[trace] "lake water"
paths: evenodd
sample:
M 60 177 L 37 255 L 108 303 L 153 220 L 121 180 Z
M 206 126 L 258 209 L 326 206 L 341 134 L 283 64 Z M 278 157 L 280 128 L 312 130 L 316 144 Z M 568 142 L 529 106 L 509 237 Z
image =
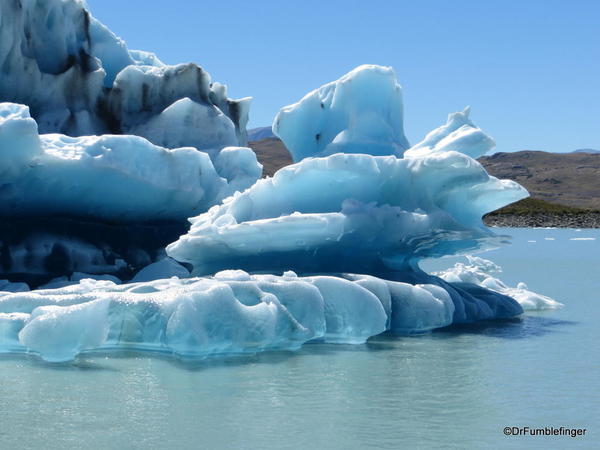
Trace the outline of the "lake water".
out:
M 0 356 L 0 448 L 161 448 L 306 449 L 423 448 L 600 448 L 600 230 L 498 229 L 500 233 L 514 235 L 513 245 L 482 254 L 505 268 L 500 278 L 509 284 L 525 281 L 530 289 L 550 296 L 566 305 L 562 310 L 526 314 L 522 319 L 400 338 L 378 337 L 361 346 L 330 345 L 307 345 L 297 352 L 280 352 L 186 364 L 166 359 L 136 355 L 86 357 L 75 364 L 53 365 L 23 356 Z M 504 426 L 587 428 L 585 437 L 503 436 Z M 425 262 L 427 269 L 440 269 L 452 264 L 451 260 Z

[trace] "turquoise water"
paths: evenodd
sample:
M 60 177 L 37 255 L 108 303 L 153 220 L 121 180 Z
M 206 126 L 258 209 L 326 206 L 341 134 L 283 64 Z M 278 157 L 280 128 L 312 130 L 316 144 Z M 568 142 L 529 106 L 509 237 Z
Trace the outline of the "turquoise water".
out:
M 514 235 L 513 245 L 482 254 L 505 268 L 500 278 L 511 285 L 524 280 L 531 289 L 550 296 L 566 305 L 561 310 L 528 314 L 519 320 L 435 332 L 424 336 L 398 338 L 378 337 L 361 346 L 329 345 L 307 345 L 299 352 L 281 352 L 187 364 L 157 357 L 134 355 L 89 356 L 71 365 L 51 365 L 23 356 L 0 356 L 0 448 L 232 448 L 265 449 L 304 448 L 325 449 L 402 448 L 600 448 L 600 230 L 500 229 L 501 233 Z M 588 428 L 585 436 L 517 437 L 503 435 L 504 426 Z M 450 260 L 425 262 L 426 268 L 435 270 L 453 264 Z M 590 237 L 597 240 L 570 240 Z

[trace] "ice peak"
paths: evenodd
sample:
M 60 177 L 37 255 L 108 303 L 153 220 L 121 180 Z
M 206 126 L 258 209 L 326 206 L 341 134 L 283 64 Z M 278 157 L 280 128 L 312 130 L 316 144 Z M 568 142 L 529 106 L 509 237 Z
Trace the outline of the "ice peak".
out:
M 474 158 L 481 156 L 495 147 L 495 141 L 472 122 L 469 117 L 471 111 L 471 107 L 467 106 L 463 110 L 449 114 L 447 120 L 446 124 L 439 127 L 427 134 L 423 140 L 405 152 L 405 157 L 410 157 L 422 156 L 426 154 L 443 152 L 448 151 L 456 151 L 465 154 Z
M 375 155 L 401 155 L 409 146 L 403 130 L 403 111 L 402 90 L 391 67 L 372 65 L 363 65 L 354 69 L 337 80 L 326 84 L 304 96 L 298 103 L 282 108 L 276 117 L 272 129 L 284 142 L 291 153 L 294 161 L 299 161 L 307 157 L 325 156 L 340 152 L 347 153 L 361 153 Z

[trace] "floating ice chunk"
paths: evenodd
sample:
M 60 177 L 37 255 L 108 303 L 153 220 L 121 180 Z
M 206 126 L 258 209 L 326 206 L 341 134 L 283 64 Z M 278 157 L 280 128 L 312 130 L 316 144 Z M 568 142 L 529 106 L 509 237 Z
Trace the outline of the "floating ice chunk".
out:
M 523 308 L 526 311 L 553 309 L 562 308 L 563 304 L 558 302 L 551 298 L 529 290 L 526 284 L 522 282 L 518 283 L 516 288 L 508 288 L 503 293 L 515 299 Z
M 409 146 L 403 132 L 403 111 L 402 92 L 392 68 L 372 65 L 363 65 L 353 70 L 336 81 L 327 84 L 309 93 L 297 103 L 281 109 L 273 122 L 273 130 L 285 143 L 295 163 L 307 157 L 325 156 L 340 152 L 347 153 L 364 153 L 374 155 L 401 155 Z
M 481 222 L 482 215 L 527 196 L 527 192 L 516 182 L 492 178 L 478 162 L 465 153 L 478 153 L 485 146 L 494 142 L 468 121 L 468 110 L 451 116 L 447 125 L 430 134 L 421 145 L 410 157 L 398 158 L 408 146 L 402 132 L 402 108 L 401 91 L 391 67 L 361 66 L 341 78 L 310 93 L 296 104 L 283 108 L 278 115 L 273 127 L 299 162 L 278 171 L 273 178 L 259 181 L 243 193 L 235 195 L 202 215 L 191 219 L 192 225 L 189 233 L 167 247 L 167 253 L 175 259 L 192 264 L 196 276 L 233 268 L 256 272 L 293 270 L 299 273 L 358 272 L 376 274 L 384 270 L 405 270 L 413 259 L 450 254 L 476 248 L 495 237 Z
M 584 237 L 582 238 L 571 238 L 568 240 L 575 241 L 592 241 L 597 239 L 593 237 Z M 577 231 L 579 231 L 578 229 Z
M 497 278 L 493 277 L 491 273 L 500 272 L 501 268 L 490 261 L 479 257 L 467 256 L 468 261 L 468 265 L 461 263 L 456 263 L 455 266 L 437 274 L 441 278 L 446 281 L 455 283 L 459 282 L 468 283 L 484 287 L 493 291 L 501 293 L 514 299 L 521 305 L 524 310 L 532 310 L 555 309 L 563 306 L 562 304 L 546 296 L 530 291 L 524 283 L 518 283 L 517 287 L 509 287 Z

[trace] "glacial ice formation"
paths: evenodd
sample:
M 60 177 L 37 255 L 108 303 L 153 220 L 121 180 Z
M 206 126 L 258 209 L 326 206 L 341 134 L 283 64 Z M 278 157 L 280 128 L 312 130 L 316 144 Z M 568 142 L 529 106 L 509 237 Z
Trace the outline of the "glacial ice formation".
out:
M 395 156 L 372 156 L 369 145 L 364 144 L 362 154 L 340 153 L 326 157 L 308 158 L 280 170 L 271 178 L 261 180 L 243 193 L 238 193 L 192 220 L 190 232 L 168 247 L 167 252 L 176 259 L 193 264 L 195 275 L 208 274 L 234 266 L 251 271 L 295 270 L 299 272 L 315 272 L 358 271 L 377 274 L 387 270 L 403 270 L 418 258 L 442 256 L 475 249 L 495 239 L 494 234 L 481 223 L 481 216 L 528 195 L 518 183 L 489 176 L 480 164 L 469 155 L 476 156 L 488 150 L 494 142 L 468 120 L 468 110 L 450 116 L 448 123 L 429 134 L 423 142 L 406 151 L 402 159 Z M 341 79 L 346 83 L 367 79 L 371 75 L 378 81 L 383 70 L 369 66 L 362 66 Z M 296 115 L 285 116 L 298 120 L 300 129 L 313 111 L 310 103 L 304 111 L 303 103 L 309 95 L 296 106 L 284 108 L 284 112 L 297 111 Z M 389 104 L 385 103 L 380 116 L 388 117 Z M 322 119 L 321 126 L 328 129 L 329 121 Z M 339 94 L 341 104 L 349 102 Z M 352 95 L 359 96 L 361 91 L 352 91 Z M 288 126 L 292 130 L 295 122 L 291 121 Z M 369 97 L 371 91 L 362 93 Z
M 27 104 L 42 133 L 60 133 L 76 136 L 111 133 L 120 134 L 138 134 L 163 147 L 193 147 L 216 152 L 224 146 L 246 146 L 246 128 L 250 99 L 230 100 L 225 85 L 212 82 L 209 74 L 195 64 L 165 65 L 152 53 L 140 51 L 129 51 L 125 43 L 89 13 L 83 0 L 5 0 L 0 3 L 0 69 L 0 101 Z M 174 125 L 173 134 L 163 128 L 165 124 Z M 183 125 L 190 120 L 194 127 Z
M 162 352 L 186 358 L 277 349 L 296 349 L 307 341 L 357 344 L 385 331 L 400 334 L 420 333 L 454 324 L 519 316 L 525 308 L 551 306 L 550 300 L 524 290 L 524 285 L 512 290 L 486 274 L 480 259 L 475 270 L 460 265 L 440 276 L 423 272 L 418 265 L 420 259 L 463 253 L 497 244 L 501 239 L 481 223 L 482 215 L 528 195 L 519 184 L 489 176 L 474 158 L 492 147 L 494 142 L 470 121 L 467 110 L 450 115 L 448 121 L 411 149 L 403 136 L 401 91 L 391 68 L 362 66 L 281 111 L 273 126 L 299 161 L 256 183 L 256 159 L 248 148 L 227 147 L 209 155 L 189 149 L 167 150 L 154 146 L 140 137 L 118 136 L 71 138 L 55 135 L 39 137 L 34 122 L 22 107 L 4 106 L 4 122 L 0 122 L 0 159 L 7 180 L 25 180 L 13 196 L 34 186 L 30 173 L 41 165 L 44 176 L 43 192 L 25 199 L 8 214 L 22 211 L 46 190 L 59 202 L 52 205 L 31 204 L 30 210 L 65 214 L 75 204 L 80 215 L 87 211 L 111 220 L 118 216 L 179 218 L 195 199 L 200 214 L 192 218 L 189 231 L 167 247 L 167 255 L 186 266 L 180 265 L 159 251 L 127 246 L 121 251 L 143 268 L 130 283 L 86 279 L 84 273 L 54 280 L 55 289 L 0 294 L 0 352 L 32 352 L 49 361 L 68 361 L 83 352 L 135 349 Z M 74 260 L 62 246 L 32 244 L 49 252 L 42 265 L 58 273 Z M 112 264 L 130 276 L 124 279 L 117 270 L 80 272 L 113 274 L 126 281 L 132 277 L 130 262 L 113 255 L 109 262 L 103 253 L 87 265 Z M 207 112 L 181 98 L 175 108 L 190 114 L 191 121 Z M 19 150 L 14 157 L 3 151 L 2 125 Z M 30 271 L 23 251 L 12 249 L 9 262 Z M 155 120 L 176 127 L 167 112 L 130 126 L 142 126 Z M 200 210 L 234 190 L 238 191 L 204 213 Z M 154 70 L 125 69 L 142 78 Z M 139 53 L 135 60 L 155 62 L 149 55 Z M 119 120 L 138 120 L 138 112 Z M 105 189 L 104 198 L 93 190 L 100 186 Z M 79 197 L 95 204 L 88 210 Z M 115 85 L 124 72 L 115 72 Z M 172 169 L 164 160 L 176 160 Z M 119 145 L 130 146 L 121 153 Z

